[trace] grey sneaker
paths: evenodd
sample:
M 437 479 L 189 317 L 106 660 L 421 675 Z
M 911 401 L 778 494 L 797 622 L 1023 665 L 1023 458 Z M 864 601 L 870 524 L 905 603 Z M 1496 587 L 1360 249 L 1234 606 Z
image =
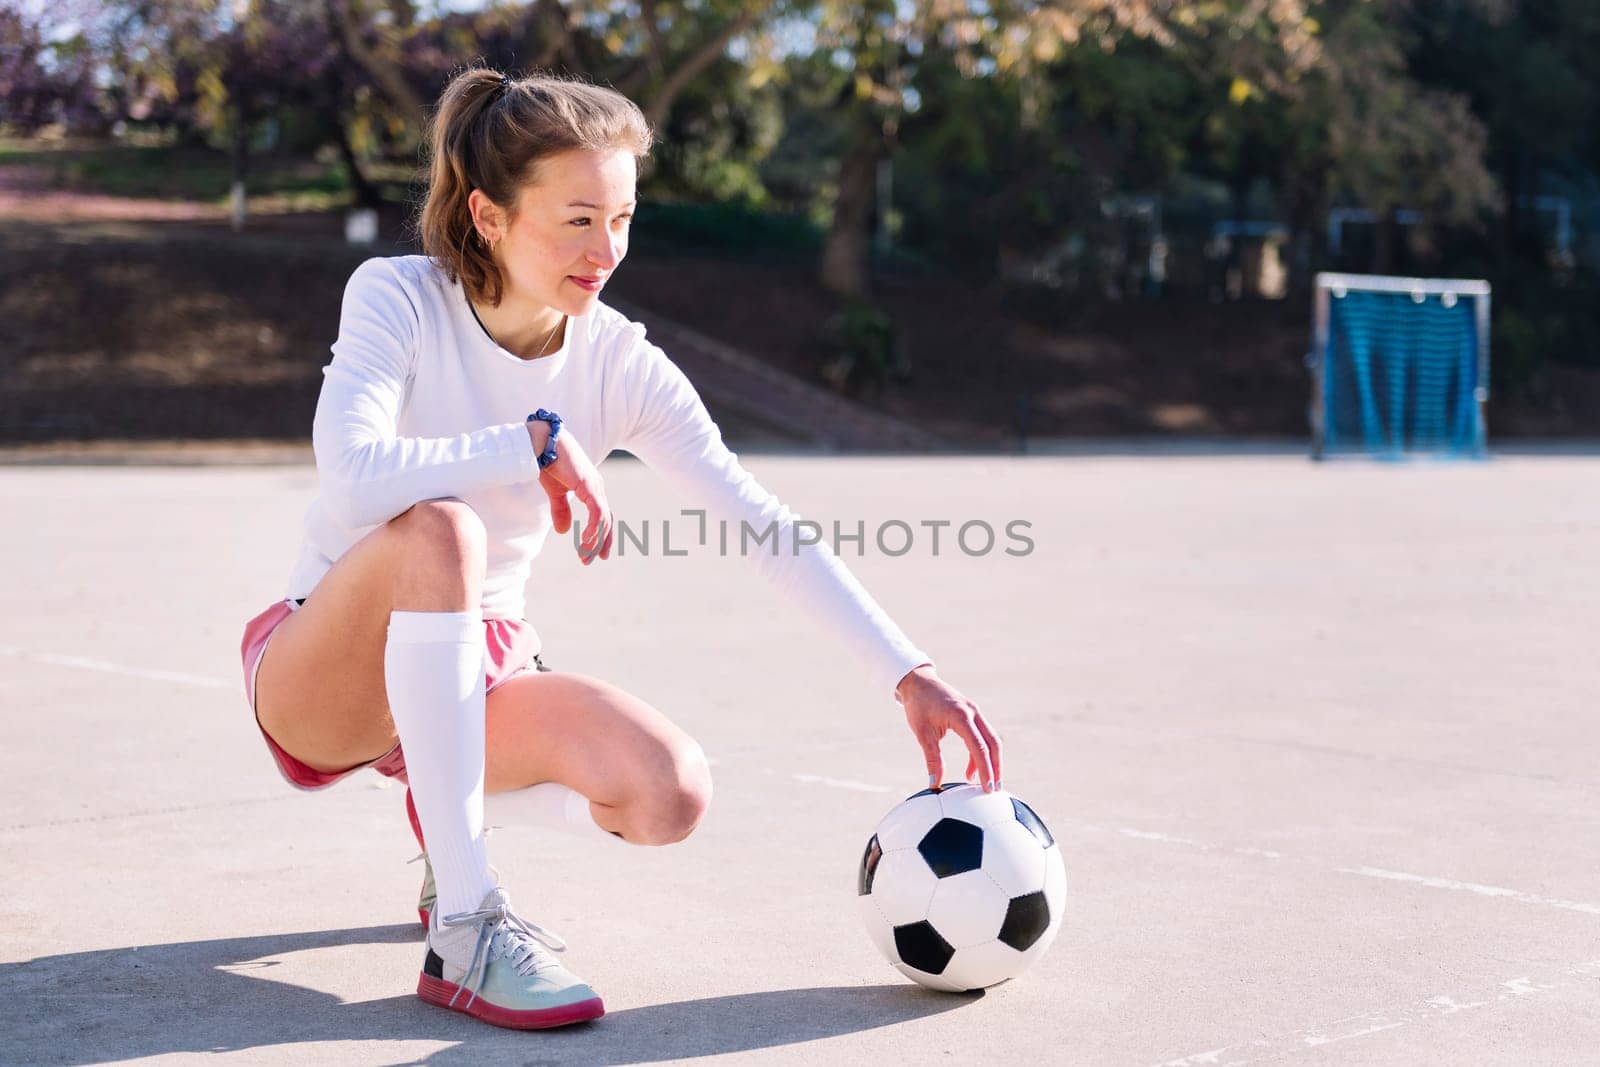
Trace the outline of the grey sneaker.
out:
M 429 926 L 425 961 L 418 985 L 418 996 L 430 1003 L 459 1011 L 494 1025 L 517 1029 L 549 1028 L 594 1019 L 604 1015 L 603 1002 L 591 987 L 563 967 L 548 950 L 565 952 L 566 944 L 557 934 L 513 914 L 506 891 L 496 886 L 475 911 L 442 916 Z M 465 967 L 449 961 L 468 956 Z

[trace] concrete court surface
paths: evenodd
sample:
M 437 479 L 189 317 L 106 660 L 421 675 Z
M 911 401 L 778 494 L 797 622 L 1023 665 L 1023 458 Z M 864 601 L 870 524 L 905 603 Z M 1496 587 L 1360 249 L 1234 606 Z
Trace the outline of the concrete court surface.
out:
M 622 458 L 603 467 L 619 518 L 657 526 L 653 549 L 585 570 L 558 539 L 536 563 L 529 598 L 552 666 L 607 678 L 653 702 L 700 739 L 713 760 L 718 792 L 706 820 L 686 843 L 654 850 L 506 828 L 490 837 L 491 854 L 521 911 L 569 940 L 568 963 L 606 997 L 606 1018 L 564 1031 L 510 1033 L 423 1004 L 413 996 L 422 950 L 413 910 L 419 876 L 400 792 L 367 771 L 318 796 L 295 793 L 276 777 L 242 698 L 238 645 L 243 621 L 281 595 L 315 477 L 311 468 L 1 468 L 0 607 L 0 1062 L 459 1063 L 832 1063 L 1225 1064 L 1594 1063 L 1600 1056 L 1600 682 L 1595 645 L 1600 574 L 1600 459 L 1522 457 L 1455 466 L 1314 465 L 1294 457 L 842 459 L 754 455 L 751 472 L 805 517 L 869 529 L 866 555 L 844 544 L 846 562 L 955 684 L 983 706 L 1005 739 L 1005 784 L 1039 810 L 1067 851 L 1070 911 L 1055 946 L 1030 974 L 980 995 L 938 995 L 907 984 L 874 954 L 852 907 L 854 867 L 876 819 L 923 783 L 920 756 L 892 698 L 874 690 L 838 638 L 794 610 L 745 563 L 693 545 L 694 523 L 643 465 Z M 996 551 L 967 557 L 945 536 L 936 557 L 922 522 L 985 520 L 1002 533 Z M 917 535 L 904 556 L 879 552 L 870 533 L 897 518 Z M 1006 556 L 1005 522 L 1031 522 L 1032 553 Z M 688 555 L 660 555 L 661 521 Z M 950 778 L 965 769 L 949 738 Z

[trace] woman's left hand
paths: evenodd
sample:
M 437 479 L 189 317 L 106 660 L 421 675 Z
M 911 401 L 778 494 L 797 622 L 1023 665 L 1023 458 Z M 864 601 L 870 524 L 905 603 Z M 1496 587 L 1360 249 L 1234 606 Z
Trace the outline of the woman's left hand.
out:
M 945 733 L 954 730 L 961 738 L 970 752 L 966 778 L 986 791 L 1001 787 L 1001 742 L 976 705 L 939 677 L 932 666 L 926 664 L 916 668 L 902 679 L 895 689 L 896 699 L 902 704 L 909 725 L 924 753 L 931 787 L 943 781 L 943 765 L 940 742 Z

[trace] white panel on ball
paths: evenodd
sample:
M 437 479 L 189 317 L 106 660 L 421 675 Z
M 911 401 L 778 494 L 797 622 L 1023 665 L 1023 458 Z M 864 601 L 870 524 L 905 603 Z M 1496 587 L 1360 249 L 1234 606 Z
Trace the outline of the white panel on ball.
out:
M 958 950 L 942 977 L 967 990 L 986 988 L 1014 977 L 1024 971 L 1032 958 L 999 941 L 990 942 Z
M 1014 974 L 1020 974 L 1034 965 L 1038 958 L 1047 952 L 1063 925 L 1060 920 L 1055 920 L 1047 930 L 1031 947 L 1019 954 L 1013 953 L 1021 958 L 1015 969 Z M 1002 942 L 995 943 L 1003 945 Z
M 864 926 L 873 944 L 887 959 L 893 960 L 898 957 L 893 935 L 893 925 L 883 917 L 877 899 L 871 894 L 857 896 L 857 907 Z
M 1061 849 L 1058 844 L 1049 849 L 1046 854 L 1046 868 L 1045 889 L 1046 899 L 1050 909 L 1053 924 L 1059 924 L 1066 906 L 1067 876 Z
M 892 810 L 879 824 L 876 831 L 881 849 L 886 853 L 898 849 L 915 848 L 929 829 L 939 821 L 942 816 L 938 795 L 928 794 L 924 796 L 914 796 Z
M 924 920 L 939 880 L 914 848 L 884 853 L 878 862 L 873 891 L 867 898 L 875 900 L 879 912 L 890 926 L 906 925 Z
M 1047 852 L 1029 830 L 1013 817 L 1007 822 L 986 828 L 982 869 L 1011 897 L 1038 891 L 1044 881 Z
M 1010 793 L 1002 790 L 986 793 L 969 783 L 963 783 L 938 793 L 942 811 L 947 817 L 958 818 L 980 825 L 993 825 L 1014 819 Z
M 966 946 L 976 945 L 994 939 L 999 932 L 1006 915 L 1009 897 L 981 868 L 939 880 L 927 913 L 928 920 L 944 940 L 959 951 Z
M 928 974 L 902 963 L 895 963 L 894 967 L 907 977 L 916 982 L 930 988 L 948 992 L 964 992 L 966 987 L 960 986 L 941 976 Z

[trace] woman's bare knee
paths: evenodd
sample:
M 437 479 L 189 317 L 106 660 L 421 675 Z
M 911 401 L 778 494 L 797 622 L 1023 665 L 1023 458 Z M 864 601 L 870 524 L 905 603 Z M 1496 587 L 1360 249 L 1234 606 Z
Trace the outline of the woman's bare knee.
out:
M 641 844 L 662 845 L 680 842 L 688 837 L 703 819 L 712 798 L 712 782 L 708 763 L 699 745 L 692 743 L 671 754 L 670 771 L 645 787 L 639 798 L 627 805 L 628 829 L 624 835 L 627 840 Z
M 400 610 L 445 611 L 469 610 L 479 605 L 487 562 L 487 533 L 481 518 L 468 504 L 454 497 L 422 501 L 390 521 L 389 526 L 401 540 L 401 564 L 394 569 L 394 605 Z

